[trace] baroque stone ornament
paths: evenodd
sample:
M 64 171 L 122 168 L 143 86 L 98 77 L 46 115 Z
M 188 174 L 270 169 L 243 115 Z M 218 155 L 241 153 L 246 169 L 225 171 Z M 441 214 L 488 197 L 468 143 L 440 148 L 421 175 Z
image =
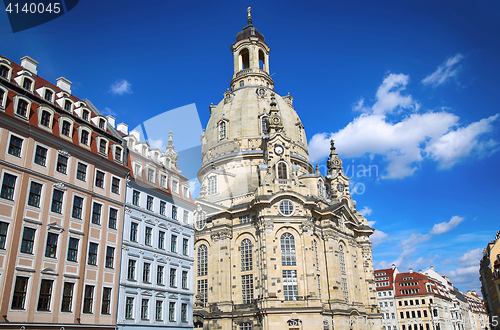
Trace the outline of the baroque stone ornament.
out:
M 70 157 L 70 155 L 68 151 L 64 149 L 60 150 L 58 150 L 58 154 L 59 154 L 66 157 Z
M 232 238 L 232 233 L 231 229 L 227 228 L 222 228 L 224 229 L 220 229 L 211 233 L 211 239 L 214 241 L 223 240 Z
M 307 220 L 303 222 L 300 226 L 301 229 L 303 234 L 311 234 L 314 230 L 314 225 L 311 219 L 307 219 Z
M 127 214 L 131 214 L 131 209 L 130 208 L 126 206 L 125 209 L 125 213 Z
M 258 220 L 257 224 L 259 231 L 260 231 L 267 234 L 272 234 L 272 233 L 274 229 L 274 224 L 273 220 L 269 219 L 266 219 L 262 217 L 261 216 Z
M 55 188 L 62 191 L 66 191 L 68 189 L 65 186 L 65 184 L 61 182 L 60 182 L 56 184 L 55 183 L 54 188 Z
M 335 230 L 331 229 L 324 229 L 322 232 L 323 239 L 326 240 L 338 240 L 338 234 Z

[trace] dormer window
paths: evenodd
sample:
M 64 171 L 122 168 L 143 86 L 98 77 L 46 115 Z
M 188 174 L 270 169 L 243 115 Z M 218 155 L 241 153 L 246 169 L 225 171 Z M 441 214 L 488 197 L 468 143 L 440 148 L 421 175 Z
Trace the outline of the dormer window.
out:
M 64 110 L 69 111 L 71 111 L 72 103 L 71 101 L 67 100 L 65 100 L 64 103 Z
M 5 109 L 6 101 L 8 93 L 7 90 L 5 90 L 0 87 L 0 108 Z
M 134 147 L 134 140 L 130 138 L 128 140 L 128 147 L 131 149 L 135 148 Z
M 0 65 L 0 77 L 7 79 L 8 79 L 8 77 L 9 69 L 6 67 L 2 65 Z
M 101 137 L 100 139 L 99 137 L 99 153 L 104 154 L 102 155 L 107 155 L 107 153 L 108 141 L 105 139 Z
M 62 123 L 61 134 L 66 136 L 69 137 L 70 137 L 71 129 L 71 123 L 69 121 L 65 120 Z
M 104 129 L 105 125 L 105 120 L 101 118 L 99 120 L 99 125 L 98 123 L 99 128 Z
M 90 112 L 86 110 L 83 110 L 82 115 L 82 119 L 87 121 L 89 120 Z
M 24 78 L 23 83 L 23 88 L 27 90 L 31 91 L 32 83 L 32 81 L 28 78 Z
M 48 128 L 50 128 L 52 114 L 45 110 L 43 110 L 41 115 L 40 124 Z
M 145 157 L 147 154 L 147 147 L 145 146 L 144 145 L 142 149 L 142 153 Z
M 17 100 L 16 114 L 25 118 L 27 118 L 30 104 L 27 100 L 19 98 L 15 100 Z
M 86 145 L 88 148 L 90 145 L 91 131 L 87 128 L 80 127 L 80 143 Z
M 44 99 L 47 101 L 52 102 L 53 92 L 47 89 L 45 91 Z
M 122 161 L 122 148 L 120 147 L 115 147 L 115 153 L 114 157 L 115 161 L 120 162 Z

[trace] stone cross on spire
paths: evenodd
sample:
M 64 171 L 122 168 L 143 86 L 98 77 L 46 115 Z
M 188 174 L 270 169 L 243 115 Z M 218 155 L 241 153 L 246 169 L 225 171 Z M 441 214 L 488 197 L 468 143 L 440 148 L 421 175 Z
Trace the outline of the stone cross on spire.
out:
M 174 150 L 173 139 L 173 132 L 171 131 L 169 131 L 169 135 L 168 144 L 166 148 L 168 150 L 172 150 L 172 151 Z
M 251 7 L 248 7 L 247 10 L 248 14 L 247 15 L 248 21 L 247 19 L 247 24 L 250 25 L 252 24 L 251 15 L 250 10 L 251 12 Z

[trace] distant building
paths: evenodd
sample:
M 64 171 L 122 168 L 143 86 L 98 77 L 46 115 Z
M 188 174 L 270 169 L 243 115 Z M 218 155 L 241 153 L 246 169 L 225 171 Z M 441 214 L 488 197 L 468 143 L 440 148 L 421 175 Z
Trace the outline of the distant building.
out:
M 37 75 L 37 62 L 28 56 L 21 58 L 21 66 L 0 56 L 0 316 L 0 329 L 74 329 L 78 328 L 115 329 L 119 261 L 126 176 L 128 172 L 122 136 L 114 127 L 114 117 L 105 117 L 87 100 L 82 100 L 71 94 L 71 82 L 61 76 L 55 85 Z
M 381 313 L 383 318 L 383 322 L 384 330 L 398 330 L 399 326 L 397 314 L 397 309 L 395 295 L 394 283 L 398 270 L 394 264 L 392 268 L 377 270 L 374 272 L 375 280 L 375 285 L 377 293 L 377 298 L 380 308 Z
M 471 324 L 471 328 L 475 330 L 480 330 L 489 329 L 488 322 L 488 317 L 484 303 L 483 299 L 477 295 L 475 291 L 467 291 L 467 293 L 463 294 L 467 301 L 470 307 L 470 314 L 469 319 Z
M 195 206 L 191 198 L 187 178 L 181 174 L 177 162 L 177 154 L 174 149 L 171 131 L 166 151 L 162 152 L 158 149 L 151 149 L 147 143 L 140 141 L 140 133 L 134 130 L 129 134 L 127 125 L 119 124 L 119 128 L 125 136 L 128 146 L 131 172 L 126 185 L 126 194 L 123 243 L 121 257 L 121 271 L 117 321 L 119 329 L 150 329 L 155 326 L 164 329 L 184 329 L 193 327 L 192 313 L 193 303 L 193 264 L 194 260 L 193 247 L 194 234 L 192 225 Z
M 481 289 L 487 312 L 491 320 L 500 318 L 500 231 L 498 231 L 494 241 L 489 242 L 483 252 L 483 257 L 480 262 L 480 280 L 482 285 Z M 500 329 L 500 324 L 496 325 L 492 324 L 491 329 Z

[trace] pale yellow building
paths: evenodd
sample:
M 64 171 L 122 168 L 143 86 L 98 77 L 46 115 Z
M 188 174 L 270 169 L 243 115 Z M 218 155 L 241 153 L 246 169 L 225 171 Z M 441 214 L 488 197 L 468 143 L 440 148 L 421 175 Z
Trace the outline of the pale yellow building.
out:
M 202 138 L 202 167 L 197 174 L 201 187 L 195 214 L 195 289 L 194 328 L 213 329 L 381 329 L 381 316 L 378 309 L 374 282 L 370 236 L 375 230 L 367 225 L 367 220 L 357 212 L 349 191 L 349 179 L 344 174 L 342 165 L 332 141 L 330 158 L 327 163 L 327 176 L 323 175 L 309 163 L 307 141 L 303 125 L 293 105 L 293 98 L 289 95 L 282 97 L 274 93 L 274 83 L 269 74 L 269 48 L 264 40 L 264 36 L 253 26 L 249 16 L 248 25 L 238 34 L 232 48 L 234 60 L 234 73 L 230 85 L 219 104 L 210 106 L 210 118 Z

